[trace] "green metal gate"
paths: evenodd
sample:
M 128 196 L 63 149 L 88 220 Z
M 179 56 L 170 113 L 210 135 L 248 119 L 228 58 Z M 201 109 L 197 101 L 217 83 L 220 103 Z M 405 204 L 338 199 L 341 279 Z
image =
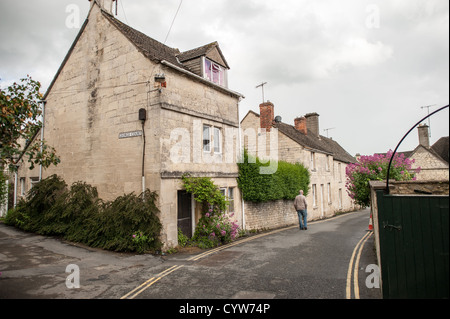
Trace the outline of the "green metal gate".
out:
M 383 289 L 383 298 L 449 298 L 449 196 L 385 195 L 382 190 L 377 192 L 378 218 L 381 266 Z

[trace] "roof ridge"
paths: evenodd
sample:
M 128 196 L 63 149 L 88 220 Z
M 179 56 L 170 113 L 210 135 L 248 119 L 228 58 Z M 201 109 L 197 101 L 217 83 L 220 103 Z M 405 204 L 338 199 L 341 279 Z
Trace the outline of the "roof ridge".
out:
M 180 53 L 180 49 L 170 47 L 163 43 L 128 25 L 116 18 L 111 15 L 107 12 L 101 9 L 102 14 L 126 37 L 141 51 L 144 55 L 153 60 L 159 61 L 167 60 L 172 63 L 185 69 L 185 67 L 178 60 L 176 56 Z

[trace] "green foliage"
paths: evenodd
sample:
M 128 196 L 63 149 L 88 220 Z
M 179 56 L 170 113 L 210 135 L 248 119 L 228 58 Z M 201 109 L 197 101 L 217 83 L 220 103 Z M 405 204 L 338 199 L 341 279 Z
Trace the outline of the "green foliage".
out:
M 187 246 L 189 242 L 189 238 L 185 235 L 183 233 L 181 229 L 179 227 L 178 229 L 178 242 L 179 246 L 184 247 L 186 247 Z
M 243 194 L 244 200 L 254 202 L 263 202 L 279 200 L 293 200 L 298 194 L 300 189 L 304 190 L 305 197 L 308 193 L 310 180 L 310 172 L 300 163 L 295 164 L 279 161 L 277 171 L 273 174 L 269 175 L 260 173 L 260 168 L 266 166 L 257 158 L 251 157 L 245 150 L 243 163 L 239 163 L 239 173 L 238 184 Z
M 6 182 L 8 179 L 8 178 L 4 173 L 2 169 L 0 167 L 0 205 L 5 202 L 6 202 L 8 195 L 8 189 L 6 186 Z
M 196 202 L 203 204 L 202 210 L 206 213 L 210 206 L 212 206 L 215 212 L 220 212 L 226 210 L 229 204 L 224 195 L 221 193 L 219 188 L 214 184 L 210 178 L 194 178 L 187 175 L 183 175 L 182 179 L 184 187 L 188 193 L 192 193 Z
M 134 252 L 142 253 L 146 251 L 157 250 L 161 248 L 161 244 L 159 240 L 161 224 L 157 215 L 159 211 L 155 204 L 157 194 L 148 190 L 145 193 L 145 201 L 142 200 L 142 196 L 137 196 L 133 193 L 119 197 L 113 201 L 105 202 L 100 199 L 96 188 L 81 182 L 74 183 L 69 190 L 63 180 L 55 175 L 53 175 L 34 186 L 25 200 L 20 201 L 15 209 L 10 211 L 5 218 L 5 223 L 32 232 L 38 233 L 43 235 L 60 236 L 70 241 L 82 243 L 91 246 L 113 251 Z
M 57 165 L 60 161 L 54 149 L 43 142 L 42 152 L 41 149 L 41 142 L 37 140 L 33 141 L 34 136 L 42 126 L 41 119 L 41 108 L 40 103 L 42 96 L 39 90 L 42 85 L 27 75 L 27 78 L 21 79 L 20 83 L 15 83 L 5 89 L 0 89 L 0 136 L 2 137 L 0 141 L 0 167 L 8 167 L 12 171 L 17 170 L 13 159 L 21 155 L 24 151 L 21 140 L 32 142 L 28 147 L 26 153 L 31 170 L 37 164 L 41 164 L 46 168 L 52 165 Z
M 215 247 L 219 245 L 228 243 L 237 238 L 239 227 L 234 220 L 232 221 L 224 214 L 229 204 L 225 196 L 221 193 L 219 188 L 213 182 L 210 178 L 194 178 L 186 175 L 182 178 L 184 188 L 190 193 L 194 194 L 194 199 L 202 205 L 202 215 L 194 233 L 193 240 L 199 247 L 205 249 Z
M 60 163 L 60 159 L 56 154 L 55 149 L 39 139 L 34 139 L 36 134 L 42 126 L 41 117 L 42 110 L 40 105 L 42 97 L 41 93 L 39 92 L 41 85 L 38 81 L 33 80 L 29 75 L 27 78 L 21 79 L 19 83 L 15 83 L 7 88 L 0 88 L 0 164 L 0 171 L 7 167 L 11 172 L 16 171 L 19 157 L 28 158 L 31 170 L 36 165 L 42 165 L 45 169 L 51 165 L 56 165 Z M 0 174 L 0 204 L 2 204 L 7 200 L 3 192 L 6 179 Z

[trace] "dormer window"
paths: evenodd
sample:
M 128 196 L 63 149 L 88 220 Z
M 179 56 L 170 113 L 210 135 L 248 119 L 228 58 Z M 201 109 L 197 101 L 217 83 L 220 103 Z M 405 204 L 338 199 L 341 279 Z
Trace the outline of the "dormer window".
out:
M 227 87 L 227 77 L 226 68 L 225 68 L 218 64 L 212 61 L 205 57 L 204 60 L 204 77 L 214 83 L 223 86 Z

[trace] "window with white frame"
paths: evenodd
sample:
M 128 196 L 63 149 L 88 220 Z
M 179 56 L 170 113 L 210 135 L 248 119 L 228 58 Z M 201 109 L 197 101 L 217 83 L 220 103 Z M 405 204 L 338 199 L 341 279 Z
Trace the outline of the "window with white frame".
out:
M 213 131 L 214 133 L 213 139 L 214 145 L 214 153 L 219 154 L 223 153 L 222 152 L 222 146 L 221 148 L 222 143 L 221 138 L 221 132 L 220 128 L 214 127 Z
M 204 77 L 212 82 L 222 86 L 227 86 L 226 82 L 226 78 L 227 74 L 226 69 L 218 64 L 206 58 L 204 58 L 205 63 L 204 64 Z
M 207 125 L 204 125 L 203 128 L 203 151 L 206 152 L 210 152 L 211 150 L 211 127 Z
M 328 203 L 332 203 L 331 187 L 331 183 L 328 183 L 327 186 L 328 199 Z
M 234 201 L 234 188 L 229 188 L 228 191 L 228 197 L 229 205 L 228 209 L 230 213 L 234 213 L 235 212 Z
M 329 171 L 330 169 L 330 164 L 329 166 L 330 158 L 331 158 L 328 154 L 326 157 L 326 171 Z
M 209 125 L 204 125 L 203 128 L 203 151 L 207 153 L 211 152 L 212 149 L 215 154 L 221 154 L 222 152 L 222 133 L 220 128 L 211 126 Z M 213 147 L 213 149 L 210 148 Z
M 317 207 L 317 195 L 316 184 L 314 184 L 312 185 L 313 197 L 313 207 Z
M 39 184 L 39 177 L 31 177 L 30 180 L 30 189 L 34 187 L 38 182 Z
M 311 161 L 310 166 L 311 170 L 315 171 L 316 169 L 315 153 L 313 152 L 311 152 Z
M 25 178 L 21 177 L 23 178 L 20 178 L 20 194 L 21 196 L 25 196 L 26 192 L 25 187 Z

